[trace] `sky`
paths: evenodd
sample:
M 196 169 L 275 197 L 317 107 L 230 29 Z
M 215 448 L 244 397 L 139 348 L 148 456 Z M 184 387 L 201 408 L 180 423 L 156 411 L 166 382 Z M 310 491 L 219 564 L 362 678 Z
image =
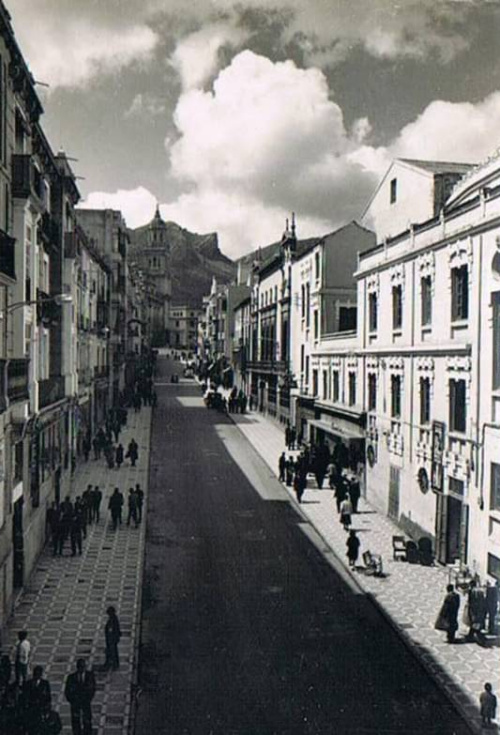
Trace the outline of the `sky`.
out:
M 85 206 L 121 209 L 130 228 L 149 222 L 158 201 L 163 217 L 197 233 L 217 231 L 222 252 L 234 258 L 280 238 L 288 214 L 295 211 L 299 238 L 325 234 L 353 219 L 360 220 L 372 192 L 395 156 L 479 163 L 500 147 L 500 0 L 184 0 L 5 0 L 20 47 L 34 76 L 44 109 L 42 123 L 55 152 L 61 148 L 71 157 Z

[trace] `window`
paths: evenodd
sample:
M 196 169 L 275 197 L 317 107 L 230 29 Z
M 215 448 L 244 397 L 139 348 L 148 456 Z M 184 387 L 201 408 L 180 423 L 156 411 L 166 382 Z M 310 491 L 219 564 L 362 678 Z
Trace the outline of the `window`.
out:
M 464 495 L 464 481 L 449 477 L 449 491 L 454 494 L 463 497 Z
M 498 580 L 500 580 L 500 558 L 492 554 L 488 553 L 488 574 Z
M 338 332 L 351 331 L 356 329 L 357 313 L 357 307 L 350 307 L 341 306 L 339 309 L 339 321 Z
M 318 391 L 318 370 L 314 369 L 312 372 L 312 394 L 317 397 Z
M 465 380 L 449 380 L 450 400 L 450 430 L 458 432 L 465 433 L 466 429 L 466 385 Z
M 368 378 L 368 411 L 375 411 L 377 403 L 377 378 L 375 373 L 369 373 Z
M 426 326 L 431 325 L 432 321 L 432 280 L 430 276 L 421 278 L 421 322 L 422 326 Z
M 423 425 L 430 423 L 430 378 L 420 378 L 420 423 Z
M 313 316 L 313 320 L 314 338 L 316 341 L 319 337 L 319 317 L 318 312 L 319 311 L 315 310 Z
M 356 401 L 356 374 L 353 372 L 349 372 L 348 379 L 348 402 L 350 406 L 355 405 Z
M 403 309 L 402 292 L 402 285 L 392 287 L 393 318 L 393 330 L 398 330 L 402 328 L 402 313 Z
M 319 253 L 315 253 L 315 280 L 318 281 L 320 277 L 320 257 Z
M 306 286 L 306 326 L 309 327 L 310 325 L 310 286 L 309 282 Z
M 322 396 L 323 400 L 327 400 L 329 396 L 328 395 L 328 373 L 327 371 L 323 371 L 322 376 L 322 381 L 323 385 Z
M 401 377 L 393 375 L 391 378 L 391 416 L 394 418 L 401 418 Z
M 468 317 L 468 266 L 464 265 L 460 267 L 452 269 L 452 320 L 466 320 Z
M 305 383 L 307 387 L 309 383 L 309 364 L 310 360 L 309 356 L 306 356 L 305 363 Z
M 332 374 L 333 384 L 333 390 L 332 399 L 335 403 L 339 401 L 340 391 L 339 372 L 338 370 L 334 370 Z
M 305 367 L 305 349 L 304 345 L 301 345 L 301 363 L 300 361 L 301 367 L 301 371 L 303 374 Z
M 378 325 L 378 298 L 376 292 L 371 292 L 369 295 L 369 332 L 376 332 Z
M 302 318 L 305 318 L 306 308 L 306 304 L 305 287 L 303 284 L 301 287 L 301 314 Z
M 397 198 L 397 179 L 395 178 L 391 180 L 390 185 L 390 203 L 392 204 L 396 202 Z

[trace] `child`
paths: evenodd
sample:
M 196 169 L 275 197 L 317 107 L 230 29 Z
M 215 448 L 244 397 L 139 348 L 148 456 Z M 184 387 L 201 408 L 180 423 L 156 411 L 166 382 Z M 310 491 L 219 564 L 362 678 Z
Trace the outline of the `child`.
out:
M 496 714 L 497 698 L 492 692 L 492 687 L 491 683 L 484 683 L 484 691 L 481 693 L 479 698 L 480 702 L 480 709 L 483 726 L 490 727 L 492 719 L 495 719 Z

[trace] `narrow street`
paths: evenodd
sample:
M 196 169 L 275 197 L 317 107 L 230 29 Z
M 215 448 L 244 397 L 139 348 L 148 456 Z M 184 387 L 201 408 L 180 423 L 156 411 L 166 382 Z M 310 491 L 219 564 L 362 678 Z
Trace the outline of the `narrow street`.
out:
M 294 733 L 415 733 L 464 734 L 470 731 L 369 600 L 346 583 L 309 540 L 311 528 L 290 503 L 283 488 L 230 419 L 204 407 L 198 386 L 186 383 L 170 384 L 170 373 L 179 371 L 179 364 L 160 359 L 157 381 L 158 404 L 152 426 L 145 571 L 142 605 L 142 639 L 139 664 L 141 693 L 136 722 L 136 735 L 167 733 L 174 735 L 258 735 Z

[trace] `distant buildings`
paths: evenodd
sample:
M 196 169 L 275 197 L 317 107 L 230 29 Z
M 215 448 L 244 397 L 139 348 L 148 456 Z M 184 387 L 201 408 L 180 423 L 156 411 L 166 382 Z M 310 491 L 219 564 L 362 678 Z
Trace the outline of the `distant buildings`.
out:
M 358 472 L 365 496 L 413 537 L 428 536 L 433 540 L 437 561 L 447 565 L 457 563 L 486 578 L 500 579 L 500 159 L 497 155 L 481 166 L 402 159 L 394 162 L 374 194 L 363 219 L 375 234 L 354 222 L 324 237 L 301 242 L 287 226 L 281 245 L 264 260 L 257 258 L 246 282 L 251 292 L 235 303 L 233 316 L 223 299 L 219 305 L 214 293 L 207 303 L 208 324 L 234 323 L 233 341 L 221 340 L 221 329 L 208 329 L 209 351 L 234 370 L 234 383 L 252 397 L 253 407 L 281 421 L 290 421 L 304 440 L 325 445 Z

